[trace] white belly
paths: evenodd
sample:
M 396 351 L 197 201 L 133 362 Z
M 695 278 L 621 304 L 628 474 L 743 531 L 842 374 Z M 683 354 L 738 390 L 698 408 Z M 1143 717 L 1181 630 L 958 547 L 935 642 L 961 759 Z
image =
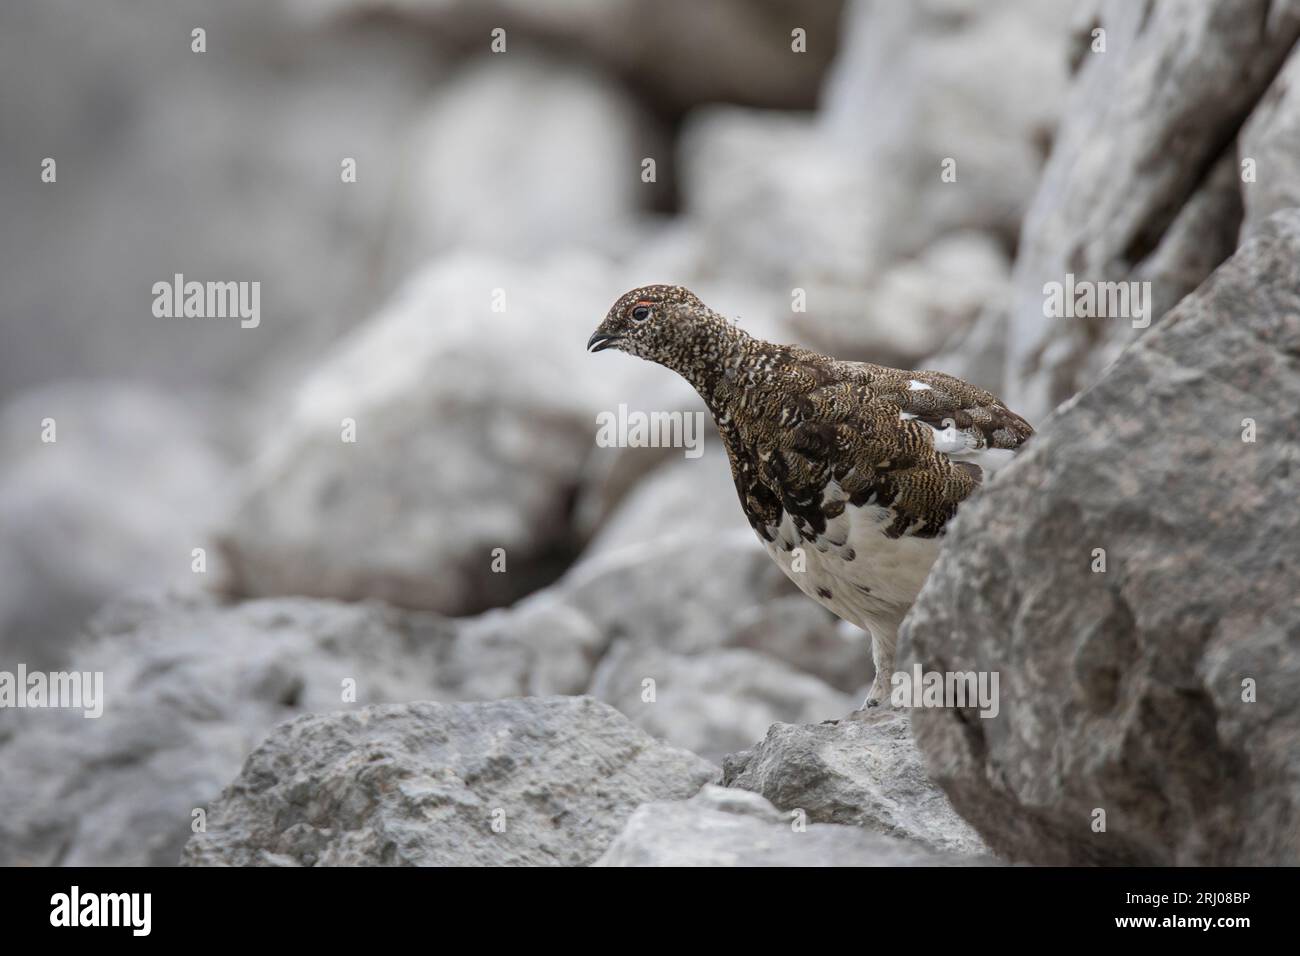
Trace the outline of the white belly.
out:
M 847 504 L 843 513 L 827 523 L 826 531 L 813 541 L 802 541 L 789 515 L 784 515 L 780 528 L 773 529 L 775 541 L 763 541 L 769 553 L 791 580 L 805 593 L 843 619 L 871 632 L 896 629 L 922 587 L 940 547 L 940 539 L 911 537 L 889 538 L 882 531 L 892 520 L 887 510 L 871 505 L 858 508 Z

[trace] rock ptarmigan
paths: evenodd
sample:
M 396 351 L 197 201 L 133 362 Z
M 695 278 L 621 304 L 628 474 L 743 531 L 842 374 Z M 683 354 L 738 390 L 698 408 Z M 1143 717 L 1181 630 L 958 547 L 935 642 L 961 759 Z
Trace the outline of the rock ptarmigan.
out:
M 868 363 L 840 361 L 799 347 L 773 344 L 751 336 L 681 286 L 653 285 L 634 289 L 618 299 L 589 340 L 589 352 L 613 348 L 661 364 L 685 378 L 706 402 L 724 443 L 743 510 L 773 559 L 805 594 L 871 635 L 876 674 L 865 707 L 888 700 L 899 626 L 918 593 L 934 561 L 945 526 L 985 476 L 1033 434 L 1032 428 L 991 394 L 954 377 L 934 371 L 905 371 Z

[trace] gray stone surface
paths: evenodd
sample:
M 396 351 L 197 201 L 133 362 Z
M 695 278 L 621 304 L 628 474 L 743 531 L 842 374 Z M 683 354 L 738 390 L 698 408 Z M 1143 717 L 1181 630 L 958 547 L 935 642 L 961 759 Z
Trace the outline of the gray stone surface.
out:
M 506 30 L 506 57 L 543 46 L 558 46 L 600 65 L 664 110 L 679 110 L 701 102 L 724 100 L 783 108 L 811 108 L 824 70 L 835 52 L 839 34 L 840 0 L 808 4 L 793 0 L 712 0 L 704 17 L 696 0 L 287 0 L 292 11 L 307 18 L 363 13 L 378 8 L 402 15 L 409 33 L 425 27 L 431 36 L 487 53 L 493 28 Z M 791 29 L 802 27 L 808 35 L 805 54 L 791 51 Z
M 683 210 L 703 241 L 702 260 L 711 270 L 755 283 L 789 312 L 794 288 L 805 292 L 807 312 L 790 314 L 799 342 L 843 357 L 909 365 L 936 351 L 992 301 L 1004 302 L 1007 260 L 1040 173 L 1067 81 L 1068 5 L 1060 0 L 1027 5 L 1007 0 L 970 5 L 938 0 L 900 4 L 864 2 L 847 8 L 844 40 L 815 117 L 729 107 L 696 110 L 689 116 L 680 140 Z M 943 162 L 956 161 L 956 181 L 942 181 Z
M 0 778 L 0 864 L 174 864 L 195 810 L 204 807 L 233 776 L 248 753 L 276 723 L 295 715 L 375 703 L 427 699 L 459 701 L 534 695 L 598 693 L 651 733 L 715 756 L 753 742 L 774 720 L 811 720 L 846 709 L 852 699 L 778 656 L 812 656 L 835 626 L 806 619 L 782 641 L 782 618 L 764 621 L 765 596 L 738 574 L 714 616 L 705 616 L 687 597 L 688 567 L 675 582 L 666 578 L 672 551 L 659 560 L 617 564 L 571 591 L 561 584 L 511 608 L 453 621 L 430 613 L 404 612 L 375 603 L 352 605 L 317 599 L 267 599 L 227 605 L 199 596 L 121 600 L 107 607 L 70 655 L 69 667 L 104 673 L 105 713 L 96 721 L 63 710 L 0 711 L 0 759 L 10 771 Z M 603 584 L 627 587 L 626 618 Z M 657 704 L 643 702 L 641 681 L 648 676 L 657 682 Z M 734 649 L 729 641 L 756 640 L 764 625 L 763 649 Z M 356 702 L 344 701 L 344 679 L 356 681 Z M 724 549 L 713 557 L 734 567 L 736 558 Z M 870 668 L 862 651 L 855 665 Z
M 744 528 L 725 533 L 670 535 L 600 553 L 580 563 L 552 588 L 519 608 L 554 599 L 601 637 L 598 654 L 585 657 L 592 663 L 587 692 L 618 707 L 643 730 L 714 759 L 753 742 L 775 721 L 816 721 L 844 712 L 855 698 L 827 682 L 832 675 L 844 689 L 868 683 L 872 674 L 868 648 L 842 632 L 832 618 L 798 594 L 760 546 L 751 530 Z M 505 618 L 511 640 L 529 643 L 538 640 L 530 625 L 516 626 Z M 829 650 L 822 676 L 807 663 L 824 649 Z M 812 608 L 781 616 L 781 609 L 794 600 Z M 465 669 L 474 673 L 491 672 L 469 654 Z M 654 682 L 655 702 L 646 701 L 646 680 Z
M 300 713 L 427 697 L 436 692 L 440 653 L 452 638 L 447 624 L 434 616 L 400 613 L 387 608 L 298 599 L 260 601 L 227 608 L 201 596 L 119 601 L 99 615 L 71 663 L 79 671 L 103 672 L 103 714 L 87 720 L 79 710 L 0 710 L 0 806 L 0 865 L 174 865 L 191 829 L 193 817 L 236 774 L 246 755 L 275 724 Z M 356 681 L 356 704 L 344 702 L 344 680 Z
M 567 507 L 579 484 L 582 465 L 596 441 L 596 413 L 636 399 L 640 370 L 630 369 L 620 377 L 593 375 L 582 345 L 618 287 L 602 265 L 580 254 L 529 266 L 494 257 L 463 255 L 439 260 L 413 278 L 382 312 L 340 344 L 298 386 L 287 414 L 274 420 L 244 485 L 240 507 L 223 532 L 233 592 L 253 596 L 300 594 L 344 599 L 377 598 L 403 606 L 463 614 L 509 603 L 555 578 L 573 558 L 579 544 L 567 521 Z M 342 441 L 344 419 L 355 421 L 355 443 Z M 493 571 L 494 549 L 504 549 L 505 573 Z
M 241 773 L 212 808 L 206 833 L 196 834 L 186 847 L 182 861 L 188 865 L 585 865 L 599 858 L 637 806 L 647 801 L 686 798 L 716 776 L 717 768 L 694 755 L 653 741 L 611 708 L 587 697 L 548 697 L 465 704 L 415 703 L 367 708 L 359 712 L 309 715 L 280 726 L 251 754 Z
M 409 118 L 446 69 L 447 57 L 390 23 L 374 20 L 331 32 L 288 22 L 280 4 L 241 0 L 212 4 L 202 0 L 52 0 L 40 3 L 4 4 L 0 12 L 0 88 L 25 91 L 0 106 L 6 141 L 23 144 L 0 157 L 0 204 L 9 220 L 24 225 L 0 234 L 0 285 L 5 291 L 5 347 L 0 350 L 0 394 L 69 377 L 112 377 L 163 385 L 178 394 L 207 390 L 235 397 L 264 388 L 273 394 L 285 364 L 308 360 L 387 293 L 374 282 L 397 198 Z M 189 280 L 261 282 L 261 325 L 241 330 L 237 320 L 164 319 L 153 316 L 151 286 L 180 272 Z M 41 182 L 39 165 L 46 156 L 57 160 L 57 183 Z M 207 52 L 192 52 L 190 30 L 200 26 L 207 30 Z M 341 183 L 342 158 L 358 160 L 357 183 Z
M 595 866 L 625 866 L 936 866 L 974 863 L 973 858 L 948 857 L 923 851 L 908 843 L 873 834 L 852 826 L 802 822 L 797 830 L 795 818 L 776 809 L 761 796 L 747 791 L 708 786 L 690 800 L 649 802 L 638 808 Z
M 33 669 L 62 665 L 85 619 L 111 598 L 143 588 L 176 587 L 198 592 L 220 576 L 220 558 L 210 536 L 228 503 L 233 471 L 216 424 L 164 390 L 125 381 L 66 382 L 22 392 L 0 409 L 0 631 L 0 670 L 21 662 Z M 192 570 L 194 548 L 205 548 L 207 572 L 199 575 Z M 43 442 L 46 419 L 53 420 L 55 442 Z
M 1294 50 L 1241 131 L 1236 159 L 1242 163 L 1249 159 L 1253 164 L 1254 181 L 1240 183 L 1246 215 L 1242 224 L 1242 239 L 1248 238 L 1274 212 L 1300 205 L 1300 54 Z
M 595 670 L 589 693 L 614 705 L 647 732 L 715 760 L 740 747 L 748 746 L 778 719 L 817 720 L 853 707 L 853 698 L 769 655 L 741 648 L 724 648 L 687 654 L 626 639 L 615 643 Z
M 1224 0 L 1212 4 L 1113 2 L 1103 4 L 1093 25 L 1105 30 L 1106 51 L 1096 53 L 1085 43 L 1077 54 L 1077 72 L 1038 191 L 1025 217 L 1013 277 L 1004 400 L 1033 423 L 1094 379 L 1124 345 L 1138 335 L 1129 317 L 1044 318 L 1044 285 L 1072 275 L 1085 281 L 1152 281 L 1158 304 L 1152 322 L 1232 252 L 1241 215 L 1239 201 L 1223 194 L 1225 181 L 1210 173 L 1218 163 L 1236 166 L 1232 139 L 1270 86 L 1300 33 L 1300 4 L 1290 0 Z M 1185 213 L 1188 204 L 1208 203 L 1212 214 Z M 1159 270 L 1146 260 L 1159 256 Z
M 868 248 L 888 247 L 910 256 L 947 232 L 969 229 L 989 231 L 1012 249 L 1058 121 L 1068 83 L 1067 53 L 1075 4 L 1069 0 L 1042 0 L 1028 4 L 1015 0 L 916 0 L 907 4 L 856 0 L 846 10 L 844 43 L 824 86 L 821 124 L 832 142 L 854 155 L 871 194 Z M 946 157 L 956 160 L 956 182 L 940 181 L 940 164 Z
M 855 712 L 841 720 L 801 726 L 777 723 L 753 749 L 731 755 L 724 762 L 724 785 L 757 792 L 783 810 L 802 809 L 813 822 L 853 825 L 933 851 L 957 855 L 986 853 L 986 847 L 969 825 L 956 814 L 943 792 L 928 778 L 924 760 L 911 738 L 908 712 L 884 708 Z
M 937 671 L 997 671 L 1000 675 L 1001 713 L 988 720 L 954 709 L 922 709 L 913 715 L 915 735 L 934 777 L 994 850 L 1014 860 L 1044 864 L 1259 865 L 1300 863 L 1295 819 L 1300 810 L 1300 756 L 1293 688 L 1300 675 L 1300 606 L 1296 588 L 1300 535 L 1295 498 L 1300 438 L 1295 412 L 1300 403 L 1300 210 L 1278 213 L 1199 289 L 1122 356 L 1102 380 L 1057 411 L 1017 460 L 960 513 L 931 576 L 904 626 L 900 658 Z M 1254 422 L 1255 442 L 1243 441 L 1248 418 Z
M 451 76 L 412 120 L 404 150 L 403 178 L 395 185 L 402 201 L 395 203 L 393 239 L 387 250 L 387 272 L 395 281 L 440 253 L 475 250 L 527 258 L 547 253 L 560 235 L 573 245 L 600 249 L 619 228 L 629 226 L 650 201 L 652 187 L 640 182 L 641 158 L 665 155 L 664 130 L 630 93 L 600 73 L 565 60 L 526 50 L 505 56 L 475 58 Z

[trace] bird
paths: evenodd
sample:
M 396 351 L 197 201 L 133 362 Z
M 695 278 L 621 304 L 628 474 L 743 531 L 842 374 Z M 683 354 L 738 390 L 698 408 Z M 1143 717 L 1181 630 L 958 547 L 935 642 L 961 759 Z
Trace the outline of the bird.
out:
M 889 701 L 899 626 L 917 596 L 937 556 L 944 531 L 961 505 L 1034 434 L 1030 425 L 989 392 L 941 371 L 908 371 L 866 362 L 838 360 L 798 346 L 775 344 L 751 335 L 681 285 L 657 284 L 634 288 L 617 299 L 586 343 L 589 353 L 614 349 L 661 365 L 683 377 L 703 399 L 722 439 L 742 509 L 770 556 L 803 593 L 870 635 L 875 675 L 863 709 Z

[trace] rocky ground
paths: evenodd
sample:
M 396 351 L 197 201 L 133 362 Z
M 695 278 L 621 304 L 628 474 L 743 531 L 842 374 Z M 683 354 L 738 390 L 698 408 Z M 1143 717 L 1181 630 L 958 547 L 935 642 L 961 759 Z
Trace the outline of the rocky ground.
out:
M 1300 862 L 1300 720 L 1287 683 L 1299 664 L 1300 286 L 1300 1 L 1024 3 L 720 3 L 701 21 L 690 3 L 628 0 L 579 16 L 557 3 L 326 0 L 238 3 L 210 20 L 216 56 L 172 64 L 178 82 L 165 97 L 128 55 L 136 38 L 114 28 L 49 96 L 44 115 L 91 110 L 86 87 L 118 123 L 111 150 L 72 137 L 58 149 L 98 159 L 108 190 L 68 174 L 68 193 L 11 197 L 37 238 L 0 261 L 8 308 L 25 320 L 0 362 L 0 664 L 104 672 L 104 715 L 0 709 L 0 865 L 776 865 L 1223 864 Z M 705 430 L 702 451 L 597 446 L 595 416 L 617 408 L 701 411 L 687 386 L 644 362 L 583 353 L 584 341 L 619 291 L 651 281 L 682 282 L 758 333 L 857 358 L 950 371 L 1003 393 L 1039 434 L 961 513 L 905 630 L 898 667 L 1000 674 L 999 714 L 954 707 L 855 713 L 873 676 L 867 643 L 792 588 L 746 528 L 716 435 Z M 88 292 L 148 282 L 182 269 L 264 278 L 275 305 L 258 331 L 160 342 L 133 319 L 76 324 L 98 307 Z M 1151 282 L 1150 319 L 1043 319 L 1043 286 L 1068 272 L 1089 280 Z M 240 109 L 259 162 L 185 118 Z M 16 44 L 0 13 L 0 77 L 32 66 L 40 43 Z M 138 211 L 158 187 L 191 240 L 173 256 L 165 222 Z M 339 191 L 336 156 L 360 154 L 358 192 Z M 511 53 L 493 59 L 478 49 L 494 24 L 507 23 Z M 84 228 L 55 238 L 41 222 L 74 210 Z M 628 28 L 679 44 L 671 64 Z M 88 271 L 73 284 L 49 270 L 84 258 Z M 23 28 L 47 39 L 59 26 L 34 14 Z M 58 442 L 36 441 L 44 417 L 58 420 Z M 791 28 L 807 30 L 808 55 L 791 54 Z M 645 156 L 659 159 L 657 183 L 636 177 Z M 160 171 L 184 167 L 190 193 Z

